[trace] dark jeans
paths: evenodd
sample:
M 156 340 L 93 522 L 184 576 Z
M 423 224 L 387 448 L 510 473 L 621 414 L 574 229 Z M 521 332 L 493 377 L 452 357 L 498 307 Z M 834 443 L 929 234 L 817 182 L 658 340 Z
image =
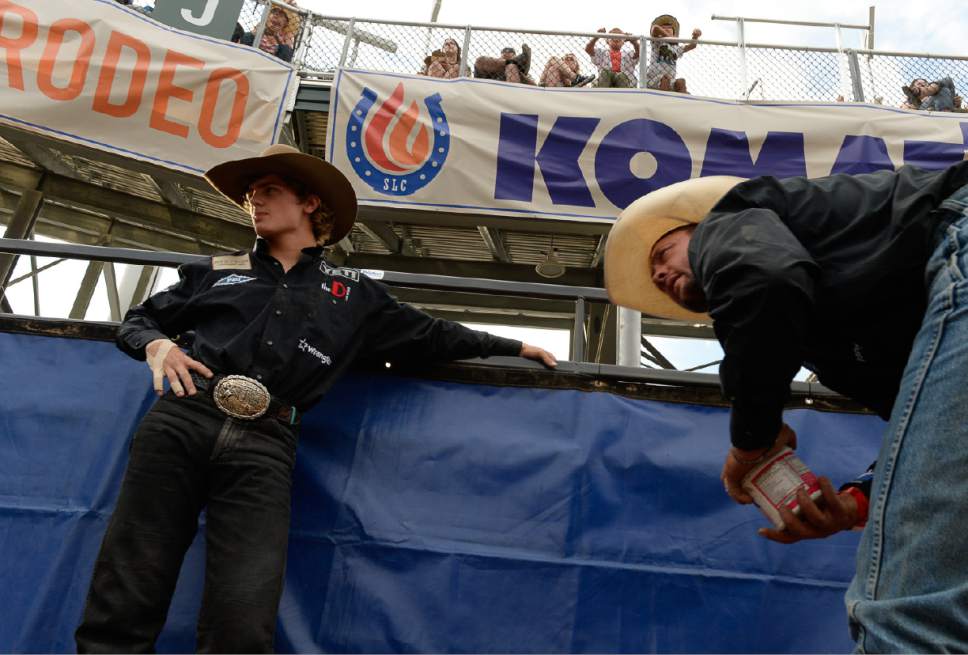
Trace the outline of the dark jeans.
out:
M 117 503 L 99 552 L 82 622 L 75 635 L 79 652 L 151 652 L 164 623 L 184 555 L 194 537 L 200 511 L 206 507 L 206 565 L 204 593 L 198 622 L 196 647 L 199 652 L 272 652 L 278 603 L 283 585 L 290 515 L 291 472 L 294 462 L 298 428 L 269 417 L 248 422 L 229 418 L 220 412 L 204 392 L 180 400 L 169 392 L 149 410 L 132 440 L 129 462 Z

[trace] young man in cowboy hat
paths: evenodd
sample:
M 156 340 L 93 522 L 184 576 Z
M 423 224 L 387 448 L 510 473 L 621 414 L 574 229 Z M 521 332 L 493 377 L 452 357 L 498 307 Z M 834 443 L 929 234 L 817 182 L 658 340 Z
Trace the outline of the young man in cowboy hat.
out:
M 358 355 L 444 360 L 493 355 L 520 355 L 554 367 L 554 358 L 545 350 L 434 318 L 395 301 L 383 286 L 352 269 L 332 267 L 323 256 L 322 245 L 336 243 L 350 231 L 356 217 L 357 199 L 346 177 L 325 161 L 278 144 L 256 157 L 217 165 L 205 175 L 215 188 L 249 212 L 258 237 L 255 248 L 180 267 L 180 282 L 129 311 L 118 333 L 119 348 L 136 359 L 148 360 L 159 396 L 165 376 L 172 387 L 147 413 L 133 439 L 121 492 L 99 553 L 82 622 L 75 635 L 81 652 L 150 652 L 163 625 L 182 559 L 196 532 L 199 511 L 206 509 L 206 579 L 197 631 L 199 652 L 271 652 L 277 608 L 283 584 L 290 511 L 290 488 L 300 414 L 314 405 Z M 169 337 L 192 330 L 196 333 L 190 355 L 175 346 Z
M 909 167 L 860 175 L 835 175 L 821 179 L 705 178 L 678 183 L 642 197 L 625 210 L 610 234 L 606 256 L 606 283 L 613 301 L 657 316 L 712 323 L 725 354 L 720 370 L 723 391 L 732 404 L 730 430 L 732 443 L 721 473 L 728 494 L 740 504 L 752 501 L 739 485 L 746 473 L 784 445 L 795 445 L 795 435 L 781 419 L 791 380 L 802 365 L 814 371 L 825 385 L 857 400 L 890 421 L 874 473 L 868 523 L 860 542 L 857 572 L 846 597 L 852 632 L 863 652 L 968 652 L 968 626 L 963 611 L 968 594 L 968 559 L 961 526 L 968 509 L 968 384 L 968 161 L 937 172 Z M 853 525 L 856 508 L 849 493 L 837 495 L 825 479 L 822 507 L 799 494 L 804 513 L 800 520 L 784 510 L 787 532 L 764 531 L 765 536 L 784 542 L 825 536 Z

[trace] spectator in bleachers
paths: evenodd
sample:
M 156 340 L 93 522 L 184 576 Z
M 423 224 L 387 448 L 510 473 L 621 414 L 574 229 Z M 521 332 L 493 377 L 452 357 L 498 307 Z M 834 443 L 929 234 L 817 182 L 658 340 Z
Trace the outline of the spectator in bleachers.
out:
M 907 99 L 901 107 L 919 110 L 944 111 L 954 111 L 956 94 L 954 83 L 950 77 L 946 77 L 940 80 L 930 83 L 922 78 L 916 78 L 907 86 L 901 87 Z
M 431 54 L 424 59 L 424 64 L 418 74 L 420 75 L 427 76 L 430 68 L 436 61 L 442 60 L 444 56 L 442 50 L 434 50 Z
M 299 16 L 278 6 L 272 6 L 258 47 L 263 51 L 269 53 L 286 62 L 291 62 L 295 49 L 295 36 L 299 28 Z M 254 45 L 255 33 L 247 32 L 241 37 L 241 43 L 248 45 Z M 295 6 L 294 0 L 286 0 L 287 4 Z
M 596 46 L 599 37 L 593 37 L 588 43 L 585 48 L 586 53 L 591 57 L 592 62 L 599 70 L 597 87 L 614 87 L 627 88 L 636 87 L 637 79 L 635 72 L 640 56 L 640 48 L 638 40 L 617 27 L 610 30 L 609 33 L 622 36 L 608 38 L 608 49 Z M 632 51 L 622 49 L 626 41 L 630 42 L 632 46 Z M 598 28 L 598 32 L 606 33 L 606 28 Z
M 461 49 L 456 40 L 449 38 L 443 42 L 440 52 L 441 56 L 434 59 L 432 54 L 431 61 L 427 68 L 427 75 L 431 77 L 450 79 L 456 78 L 460 76 L 460 67 Z
M 474 77 L 497 80 L 531 85 L 535 85 L 535 81 L 528 75 L 530 69 L 531 55 L 531 48 L 526 44 L 522 44 L 522 52 L 519 56 L 513 47 L 503 47 L 499 58 L 483 56 L 476 59 L 474 66 Z
M 594 80 L 595 75 L 581 75 L 579 64 L 576 57 L 573 53 L 567 53 L 562 58 L 552 56 L 547 62 L 538 83 L 541 87 L 559 87 L 582 86 Z
M 684 93 L 688 93 L 685 79 L 676 77 L 677 61 L 684 53 L 696 48 L 695 42 L 689 44 L 652 42 L 650 50 L 650 62 L 646 72 L 646 87 L 654 89 Z M 678 38 L 680 26 L 677 19 L 670 15 L 661 15 L 652 22 L 649 35 L 653 38 Z M 694 28 L 691 39 L 695 40 L 701 37 L 701 30 Z

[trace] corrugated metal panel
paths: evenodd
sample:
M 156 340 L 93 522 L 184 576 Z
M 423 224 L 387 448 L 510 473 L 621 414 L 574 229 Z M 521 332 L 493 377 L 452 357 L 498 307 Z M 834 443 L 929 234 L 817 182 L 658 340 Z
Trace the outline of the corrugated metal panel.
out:
M 381 241 L 371 238 L 357 223 L 353 228 L 350 234 L 350 239 L 356 251 L 363 254 L 373 254 L 384 255 L 391 254 L 390 250 L 386 248 Z
M 196 189 L 183 187 L 185 195 L 189 197 L 192 205 L 199 213 L 215 216 L 241 224 L 250 224 L 251 220 L 247 213 L 214 191 L 210 193 Z
M 158 202 L 164 202 L 157 188 L 147 175 L 133 174 L 130 170 L 110 164 L 76 156 L 65 155 L 82 178 L 89 183 L 115 190 Z
M 492 256 L 476 227 L 461 228 L 411 225 L 413 226 L 403 226 L 405 235 L 413 239 L 423 255 L 432 258 L 479 261 L 492 261 Z
M 306 137 L 308 149 L 310 153 L 325 159 L 325 153 L 326 133 L 328 126 L 328 113 L 305 112 L 305 124 L 307 132 Z
M 5 162 L 12 163 L 31 168 L 39 168 L 37 165 L 6 140 L 0 138 L 0 160 Z
M 585 268 L 590 267 L 598 242 L 599 237 L 593 236 L 569 235 L 555 235 L 540 233 L 512 232 L 502 232 L 505 240 L 505 246 L 513 262 L 523 264 L 536 264 L 544 260 L 548 252 L 553 248 L 557 253 L 558 259 L 567 266 Z

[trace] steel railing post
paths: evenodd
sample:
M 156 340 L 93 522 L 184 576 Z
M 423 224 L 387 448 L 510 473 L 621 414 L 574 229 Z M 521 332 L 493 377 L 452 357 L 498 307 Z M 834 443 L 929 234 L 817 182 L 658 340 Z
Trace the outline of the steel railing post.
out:
M 865 102 L 865 98 L 861 76 L 859 61 L 856 51 L 847 49 L 846 53 L 848 60 L 848 66 L 851 79 L 853 98 L 854 102 Z
M 264 10 L 259 22 L 254 33 L 253 47 L 259 48 L 267 24 L 268 18 L 272 8 L 271 2 L 267 0 L 257 0 L 257 4 L 264 4 Z
M 585 360 L 585 345 L 586 337 L 585 332 L 586 302 L 584 297 L 578 297 L 575 301 L 575 309 L 574 324 L 572 333 L 571 356 L 572 361 L 580 362 Z
M 650 43 L 648 39 L 643 35 L 639 37 L 640 45 L 638 66 L 639 74 L 638 88 L 645 88 L 646 65 L 647 57 L 646 55 L 647 51 L 646 49 Z
M 468 62 L 469 50 L 472 29 L 469 25 L 465 27 L 459 67 L 460 77 L 469 76 Z
M 354 37 L 355 18 L 351 18 L 347 27 L 346 38 L 344 42 L 338 66 L 341 68 L 344 67 L 348 54 L 351 42 Z

